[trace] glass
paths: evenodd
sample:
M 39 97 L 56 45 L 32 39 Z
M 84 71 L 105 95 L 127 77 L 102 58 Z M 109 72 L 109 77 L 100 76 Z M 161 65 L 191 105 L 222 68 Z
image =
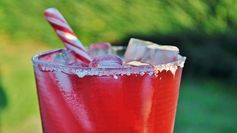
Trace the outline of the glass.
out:
M 72 65 L 66 65 L 53 62 L 55 55 L 62 52 L 62 49 L 45 52 L 33 57 L 33 62 L 37 88 L 38 97 L 41 115 L 43 130 L 44 133 L 173 133 L 177 103 L 179 92 L 179 87 L 181 78 L 182 68 L 186 58 L 180 56 L 178 60 L 174 62 L 153 67 L 147 66 L 134 67 L 116 68 L 92 68 L 80 67 Z M 170 69 L 172 71 L 165 71 L 164 68 Z

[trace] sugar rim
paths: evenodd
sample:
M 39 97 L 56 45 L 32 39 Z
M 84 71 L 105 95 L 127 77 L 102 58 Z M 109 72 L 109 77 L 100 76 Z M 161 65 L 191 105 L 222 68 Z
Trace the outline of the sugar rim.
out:
M 126 66 L 119 68 L 100 68 L 86 67 L 71 65 L 67 65 L 59 63 L 53 62 L 44 61 L 39 58 L 43 57 L 53 53 L 60 52 L 66 49 L 53 49 L 55 50 L 50 50 L 37 54 L 32 57 L 33 66 L 36 67 L 34 68 L 39 67 L 40 70 L 45 71 L 57 71 L 69 74 L 76 74 L 80 77 L 83 77 L 87 75 L 97 75 L 101 76 L 104 75 L 108 76 L 113 75 L 123 75 L 140 74 L 144 74 L 146 73 L 150 75 L 156 74 L 155 75 L 164 70 L 167 71 L 171 71 L 174 75 L 179 66 L 183 69 L 186 58 L 187 57 L 179 55 L 177 60 L 169 63 L 156 65 L 154 66 L 149 65 L 145 66 L 136 66 L 132 67 Z

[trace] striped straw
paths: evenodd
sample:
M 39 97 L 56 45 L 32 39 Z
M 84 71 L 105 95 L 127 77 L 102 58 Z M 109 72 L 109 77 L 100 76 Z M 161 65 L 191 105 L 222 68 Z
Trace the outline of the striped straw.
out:
M 92 59 L 91 58 L 87 53 L 86 50 L 71 28 L 60 12 L 57 9 L 53 8 L 49 8 L 45 10 L 44 15 L 46 19 L 50 24 L 55 31 L 58 36 L 64 44 L 66 48 L 70 51 L 71 51 L 76 54 L 74 55 L 77 57 L 83 62 L 87 64 L 89 64 L 90 63 Z

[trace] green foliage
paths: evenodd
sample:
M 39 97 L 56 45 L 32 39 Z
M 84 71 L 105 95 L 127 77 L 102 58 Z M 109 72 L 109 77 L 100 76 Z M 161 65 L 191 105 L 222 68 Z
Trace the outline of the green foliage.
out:
M 51 48 L 62 47 L 62 44 L 50 26 L 44 19 L 43 12 L 46 8 L 53 7 L 58 8 L 70 24 L 82 42 L 87 45 L 97 41 L 107 41 L 117 44 L 126 44 L 128 38 L 134 36 L 160 43 L 182 43 L 177 45 L 188 58 L 184 72 L 188 73 L 187 75 L 204 77 L 208 74 L 226 78 L 231 77 L 233 83 L 237 83 L 237 66 L 236 62 L 237 54 L 237 40 L 236 36 L 237 32 L 237 0 L 174 0 L 170 1 L 166 0 L 117 0 L 113 1 L 105 0 L 49 0 L 45 1 L 41 0 L 0 0 L 0 73 L 0 132 L 9 133 L 22 133 L 41 132 L 40 121 L 38 109 L 32 65 L 30 61 L 31 56 L 37 53 Z M 236 112 L 237 100 L 234 94 L 236 94 L 230 86 L 223 83 L 214 82 L 185 79 L 181 88 L 180 98 L 175 131 L 178 133 L 207 133 L 237 132 L 235 128 L 236 119 L 233 119 Z
M 184 30 L 199 31 L 210 34 L 220 33 L 224 33 L 228 31 L 233 31 L 237 26 L 237 18 L 235 14 L 237 11 L 237 0 L 229 0 L 225 1 L 213 0 L 208 1 L 204 0 L 186 0 L 188 1 L 178 0 L 169 1 L 163 0 L 151 0 L 147 1 L 141 0 L 117 0 L 112 2 L 107 0 L 99 0 L 95 1 L 83 0 L 79 1 L 67 0 L 54 0 L 48 1 L 36 0 L 32 1 L 22 0 L 21 1 L 15 0 L 0 0 L 0 23 L 1 27 L 0 31 L 11 36 L 13 39 L 35 39 L 49 43 L 57 46 L 60 43 L 50 27 L 44 19 L 42 14 L 45 9 L 49 7 L 55 7 L 60 10 L 69 22 L 81 40 L 86 44 L 87 44 L 97 41 L 107 41 L 116 42 L 126 37 L 132 33 L 137 33 L 146 35 L 153 31 L 163 34 L 177 33 Z
M 0 114 L 0 132 L 2 131 L 3 133 L 7 132 L 15 132 L 9 129 L 15 129 L 12 127 L 18 127 L 18 131 L 16 129 L 15 133 L 20 132 L 21 127 L 24 127 L 25 123 L 27 124 L 27 128 L 30 129 L 26 131 L 32 130 L 28 127 L 31 124 L 35 124 L 39 125 L 40 121 L 39 121 L 39 109 L 38 109 L 36 93 L 34 77 L 32 67 L 33 69 L 30 59 L 32 55 L 40 51 L 47 50 L 35 42 L 33 46 L 31 42 L 25 42 L 23 43 L 17 42 L 21 45 L 12 45 L 16 42 L 6 41 L 10 39 L 0 37 L 0 43 L 1 41 L 0 48 L 1 49 L 0 56 Z M 23 133 L 24 129 L 22 132 Z
M 226 132 L 233 133 L 237 132 L 236 126 L 237 120 L 235 116 L 236 115 L 237 107 L 236 109 L 237 103 L 234 101 L 237 101 L 235 88 L 231 89 L 231 88 L 228 84 L 224 84 L 214 80 L 214 81 L 209 79 L 197 80 L 191 78 L 183 80 L 181 85 L 179 103 L 177 113 L 176 123 L 175 130 L 178 133 L 222 133 Z

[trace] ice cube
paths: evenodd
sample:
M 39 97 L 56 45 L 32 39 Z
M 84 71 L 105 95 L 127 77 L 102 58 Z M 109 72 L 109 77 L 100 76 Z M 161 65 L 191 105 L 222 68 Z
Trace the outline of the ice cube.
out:
M 69 53 L 67 50 L 62 50 L 62 52 L 57 54 L 54 59 L 54 63 L 55 62 L 63 64 L 70 64 L 74 62 L 75 62 L 75 58 L 71 55 Z
M 177 60 L 179 52 L 179 49 L 178 48 L 174 46 L 164 45 L 153 44 L 148 46 L 147 45 L 147 50 L 146 54 L 142 60 L 140 61 L 148 63 L 155 65 L 161 64 L 165 64 Z
M 62 52 L 58 54 L 54 57 L 54 62 L 55 62 L 65 65 L 81 66 L 84 67 L 89 66 L 83 62 L 79 59 L 77 59 L 74 55 L 74 54 L 67 50 L 62 50 Z
M 160 45 L 150 42 L 132 38 L 131 40 L 130 38 L 129 44 L 124 56 L 126 62 L 135 61 L 141 61 L 141 62 L 150 64 L 155 65 L 168 63 L 176 60 L 178 56 L 179 52 L 179 50 L 178 48 L 174 46 L 164 45 Z
M 95 43 L 90 45 L 89 48 L 88 52 L 91 57 L 93 58 L 98 56 L 102 56 L 111 54 L 112 52 L 111 44 L 107 42 L 101 42 L 99 43 Z
M 117 56 L 113 55 L 106 55 L 104 56 L 99 56 L 94 58 L 90 64 L 91 67 L 106 68 L 117 68 L 122 67 L 122 63 L 123 63 L 122 59 Z
M 133 66 L 147 66 L 151 64 L 149 64 L 138 61 L 129 61 L 131 62 L 127 62 L 126 65 Z
M 152 45 L 152 43 L 150 42 L 145 41 L 133 38 L 131 38 L 128 45 L 127 49 L 124 56 L 125 61 L 127 62 L 132 61 L 136 61 L 134 60 L 138 61 L 141 60 L 147 51 L 147 47 L 148 45 Z

